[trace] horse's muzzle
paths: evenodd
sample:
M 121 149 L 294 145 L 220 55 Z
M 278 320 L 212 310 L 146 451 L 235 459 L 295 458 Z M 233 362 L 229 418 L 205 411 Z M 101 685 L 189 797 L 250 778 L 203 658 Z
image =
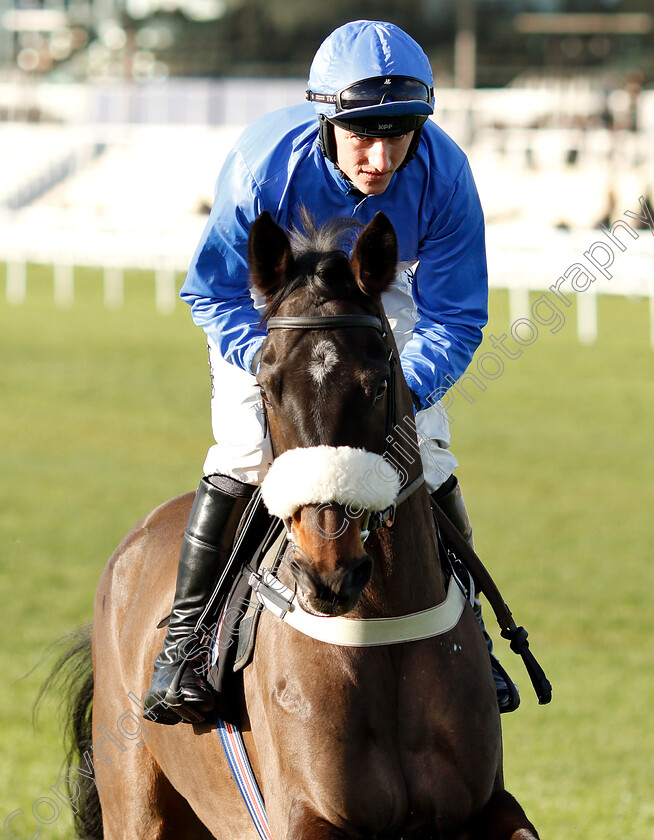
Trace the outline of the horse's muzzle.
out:
M 305 609 L 316 614 L 331 616 L 338 616 L 350 612 L 357 604 L 363 591 L 370 580 L 373 568 L 373 561 L 367 554 L 342 563 L 341 567 L 330 572 L 320 574 L 315 567 L 292 558 L 287 564 L 299 586 L 298 597 Z
M 364 514 L 351 518 L 343 505 L 335 504 L 304 505 L 289 520 L 291 543 L 285 555 L 285 563 L 300 589 L 299 597 L 305 607 L 311 612 L 333 616 L 345 614 L 355 607 L 372 574 L 373 560 L 365 551 L 361 535 L 361 525 Z

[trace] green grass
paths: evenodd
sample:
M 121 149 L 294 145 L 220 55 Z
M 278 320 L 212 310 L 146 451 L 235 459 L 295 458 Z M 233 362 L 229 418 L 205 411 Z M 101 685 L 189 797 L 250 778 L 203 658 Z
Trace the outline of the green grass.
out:
M 539 708 L 520 664 L 501 641 L 498 650 L 522 686 L 523 708 L 505 719 L 506 785 L 521 799 L 546 838 L 651 838 L 654 834 L 654 801 L 650 792 L 654 759 L 654 734 L 647 715 L 654 705 L 651 601 L 654 573 L 650 555 L 654 542 L 654 459 L 651 436 L 654 413 L 654 353 L 648 343 L 648 316 L 646 302 L 602 297 L 599 308 L 599 341 L 590 347 L 577 344 L 574 316 L 556 336 L 545 332 L 516 360 L 506 362 L 505 372 L 470 404 L 460 398 L 452 406 L 454 440 L 462 466 L 460 475 L 476 530 L 477 548 L 493 572 L 519 623 L 526 623 L 534 650 L 554 684 L 553 704 Z M 506 331 L 508 320 L 505 299 L 493 297 L 493 326 Z
M 0 726 L 3 760 L 0 764 L 0 819 L 19 807 L 29 815 L 34 799 L 47 795 L 60 774 L 62 758 L 59 727 L 53 705 L 44 704 L 41 726 L 31 727 L 31 707 L 48 668 L 44 665 L 24 680 L 20 678 L 38 663 L 49 643 L 92 617 L 93 595 L 102 567 L 121 538 L 140 517 L 169 497 L 197 487 L 206 450 L 211 443 L 207 356 L 201 333 L 191 323 L 187 308 L 180 304 L 171 317 L 155 313 L 153 278 L 137 274 L 126 278 L 126 305 L 118 313 L 103 310 L 99 275 L 90 274 L 77 283 L 75 307 L 60 311 L 53 306 L 50 272 L 34 269 L 29 275 L 27 303 L 17 308 L 0 301 L 0 320 L 2 477 L 0 481 L 0 542 L 2 553 L 0 646 L 3 678 L 0 690 Z M 68 817 L 63 814 L 47 831 L 48 838 L 71 837 Z M 16 836 L 30 836 L 35 822 L 19 817 L 13 824 Z
M 481 392 L 471 390 L 472 404 L 456 394 L 451 403 L 453 447 L 461 463 L 459 474 L 475 529 L 477 548 L 494 575 L 518 622 L 527 626 L 534 651 L 555 687 L 552 705 L 539 708 L 521 664 L 500 640 L 497 651 L 521 687 L 523 703 L 519 712 L 504 718 L 507 786 L 520 800 L 544 836 L 561 840 L 650 840 L 654 835 L 654 800 L 650 791 L 654 764 L 654 729 L 647 717 L 654 706 L 651 601 L 654 567 L 650 555 L 654 541 L 654 458 L 650 439 L 654 414 L 654 353 L 648 343 L 648 314 L 646 302 L 603 297 L 599 303 L 599 341 L 590 347 L 576 342 L 574 312 L 566 312 L 567 326 L 554 336 L 546 331 Z M 2 682 L 0 686 L 0 821 L 17 808 L 27 812 L 13 823 L 17 838 L 33 832 L 32 803 L 49 792 L 61 772 L 60 732 L 53 705 L 45 704 L 40 724 L 32 728 L 31 707 L 47 669 L 38 663 L 49 642 L 91 618 L 94 587 L 109 553 L 138 518 L 166 498 L 196 487 L 210 436 L 205 342 L 181 303 L 171 317 L 155 314 L 152 278 L 143 274 L 126 277 L 126 305 L 117 313 L 102 309 L 99 274 L 79 277 L 75 305 L 66 311 L 54 308 L 50 272 L 32 268 L 26 304 L 11 308 L 0 298 L 0 434 L 3 442 L 0 499 Z M 490 333 L 507 331 L 509 318 L 505 294 L 493 294 Z M 41 833 L 49 838 L 71 837 L 69 818 L 64 814 Z

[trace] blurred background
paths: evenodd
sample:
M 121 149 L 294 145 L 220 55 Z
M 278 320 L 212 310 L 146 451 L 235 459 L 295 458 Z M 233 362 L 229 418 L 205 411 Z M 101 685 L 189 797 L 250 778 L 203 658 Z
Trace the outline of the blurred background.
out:
M 160 269 L 160 294 L 171 304 L 175 292 L 163 269 L 184 271 L 212 199 L 213 185 L 222 159 L 241 127 L 266 112 L 303 99 L 308 65 L 325 34 L 346 20 L 364 16 L 394 21 L 419 40 L 431 58 L 436 78 L 436 120 L 461 144 L 471 158 L 491 233 L 489 244 L 499 263 L 491 281 L 510 283 L 516 230 L 536 263 L 552 252 L 543 232 L 588 230 L 639 206 L 640 195 L 651 201 L 654 146 L 654 15 L 647 0 L 432 0 L 305 3 L 281 0 L 0 0 L 0 259 L 10 263 L 10 299 L 20 299 L 24 261 L 58 264 L 58 295 L 62 300 L 71 295 L 64 264 L 90 265 L 99 260 L 114 270 L 154 264 Z M 106 295 L 120 298 L 120 283 L 114 275 Z M 81 242 L 80 231 L 93 235 L 93 242 Z
M 647 719 L 654 702 L 652 641 L 654 421 L 654 10 L 650 0 L 79 0 L 0 0 L 0 607 L 0 747 L 0 821 L 13 817 L 7 837 L 71 838 L 70 812 L 53 792 L 62 763 L 61 726 L 51 701 L 33 727 L 31 708 L 48 669 L 42 658 L 49 643 L 92 617 L 93 591 L 108 556 L 134 522 L 166 498 L 196 488 L 210 436 L 206 346 L 176 295 L 210 208 L 216 176 L 231 144 L 245 125 L 267 111 L 303 100 L 309 64 L 319 44 L 333 28 L 355 18 L 387 19 L 400 25 L 424 45 L 436 79 L 436 120 L 469 154 L 485 212 L 491 291 L 490 322 L 465 384 L 451 390 L 449 408 L 461 482 L 473 522 L 477 546 L 555 687 L 552 705 L 539 708 L 521 664 L 500 639 L 497 652 L 522 689 L 523 707 L 504 721 L 507 784 L 546 836 L 564 840 L 650 840 L 654 835 L 654 729 Z

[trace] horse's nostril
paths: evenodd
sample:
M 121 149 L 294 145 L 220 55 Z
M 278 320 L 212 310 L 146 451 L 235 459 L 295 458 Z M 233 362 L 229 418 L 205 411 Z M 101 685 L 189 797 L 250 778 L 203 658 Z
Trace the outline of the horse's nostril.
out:
M 320 587 L 320 583 L 319 579 L 315 579 L 310 569 L 304 568 L 297 561 L 291 560 L 288 565 L 293 577 L 298 581 L 308 597 L 317 597 Z
M 323 591 L 324 587 L 322 587 L 319 581 L 315 581 L 311 575 L 307 574 L 301 577 L 301 585 L 308 597 L 315 598 L 319 597 Z
M 368 583 L 371 577 L 373 566 L 372 560 L 369 556 L 364 556 L 356 567 L 350 570 L 349 579 L 349 584 L 348 588 L 353 592 L 358 591 L 362 591 Z

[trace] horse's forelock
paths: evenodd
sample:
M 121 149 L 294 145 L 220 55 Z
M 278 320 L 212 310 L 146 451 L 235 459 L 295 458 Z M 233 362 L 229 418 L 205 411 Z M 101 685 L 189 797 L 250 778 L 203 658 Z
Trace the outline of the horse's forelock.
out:
M 363 227 L 359 221 L 351 218 L 336 218 L 319 225 L 306 208 L 300 207 L 299 216 L 301 227 L 295 226 L 289 231 L 289 238 L 293 252 L 296 258 L 312 252 L 318 255 L 338 251 L 345 255 L 351 252 L 354 242 Z
M 269 302 L 264 317 L 264 321 L 276 314 L 284 301 L 297 290 L 303 287 L 321 297 L 340 297 L 352 279 L 352 289 L 356 289 L 351 273 L 347 270 L 349 255 L 355 239 L 362 226 L 356 219 L 333 219 L 319 226 L 305 208 L 301 208 L 299 213 L 302 229 L 294 226 L 288 234 L 295 260 L 295 274 L 277 292 Z

